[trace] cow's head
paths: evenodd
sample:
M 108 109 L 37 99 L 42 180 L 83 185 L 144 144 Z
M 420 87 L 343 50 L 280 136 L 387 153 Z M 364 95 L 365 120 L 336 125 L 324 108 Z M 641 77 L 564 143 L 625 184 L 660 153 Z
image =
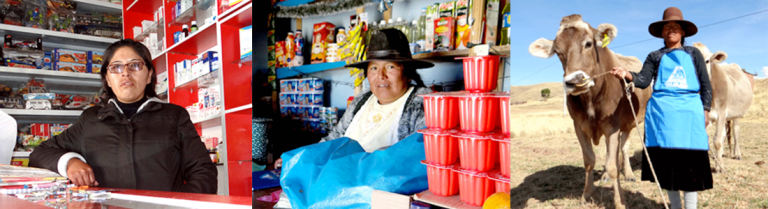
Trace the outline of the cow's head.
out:
M 705 61 L 707 68 L 708 75 L 710 75 L 710 81 L 711 79 L 711 62 L 713 57 L 713 53 L 709 50 L 707 46 L 699 42 L 695 43 L 694 42 L 693 46 L 698 49 L 701 53 Z
M 591 79 L 588 83 L 584 83 L 590 77 L 602 72 L 598 69 L 600 56 L 598 53 L 599 47 L 602 47 L 603 41 L 605 34 L 611 41 L 617 36 L 617 30 L 614 25 L 606 23 L 599 25 L 597 29 L 592 28 L 589 24 L 581 19 L 581 15 L 571 15 L 563 18 L 556 36 L 555 40 L 550 40 L 541 38 L 533 42 L 529 47 L 529 52 L 534 56 L 544 58 L 550 58 L 554 53 L 558 55 L 564 70 L 564 82 L 566 93 L 573 95 L 578 95 L 586 92 L 596 84 Z

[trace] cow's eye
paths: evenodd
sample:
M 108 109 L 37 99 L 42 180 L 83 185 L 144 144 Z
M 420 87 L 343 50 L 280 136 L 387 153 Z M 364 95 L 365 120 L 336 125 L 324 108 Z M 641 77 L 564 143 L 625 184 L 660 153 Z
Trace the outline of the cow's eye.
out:
M 591 42 L 587 42 L 585 45 L 585 48 L 589 48 L 593 45 L 592 44 Z
M 706 64 L 709 64 L 710 62 L 710 60 L 706 60 Z

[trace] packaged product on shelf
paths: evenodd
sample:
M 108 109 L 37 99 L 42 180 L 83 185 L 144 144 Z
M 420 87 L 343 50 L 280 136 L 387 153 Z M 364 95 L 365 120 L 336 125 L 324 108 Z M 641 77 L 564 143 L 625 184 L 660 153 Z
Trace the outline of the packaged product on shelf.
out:
M 23 48 L 3 48 L 3 59 L 6 66 L 11 67 L 23 68 L 38 69 L 43 69 L 45 66 L 44 61 L 45 53 L 41 51 L 35 50 L 30 50 Z
M 239 30 L 239 35 L 240 55 L 241 59 L 252 55 L 252 40 L 253 36 L 252 31 L 252 26 L 249 25 Z
M 198 109 L 195 105 L 191 105 L 193 106 L 187 106 L 186 109 L 188 112 L 190 116 L 190 120 L 194 121 L 198 119 L 199 114 Z
M 294 32 L 288 32 L 285 43 L 284 48 L 284 52 L 286 56 L 286 66 L 292 66 L 291 63 L 295 56 L 295 37 L 293 33 Z
M 467 49 L 467 45 L 470 40 L 471 28 L 468 21 L 471 9 L 470 5 L 469 0 L 458 0 L 456 3 L 456 31 L 455 44 L 456 50 Z
M 487 4 L 485 28 L 485 43 L 491 46 L 496 46 L 498 38 L 499 38 L 498 33 L 499 14 L 500 4 L 500 0 L 487 0 Z
M 511 22 L 510 8 L 510 4 L 508 1 L 502 12 L 503 13 L 502 18 L 502 28 L 499 34 L 500 38 L 499 45 L 508 45 L 510 44 Z
M 293 79 L 283 79 L 285 80 L 280 80 L 280 86 L 281 92 L 296 92 L 297 90 L 296 85 L 297 80 Z
M 291 118 L 293 115 L 292 111 L 290 110 L 294 107 L 291 105 L 281 105 L 280 109 L 281 117 L 286 118 Z
M 103 52 L 89 51 L 87 56 L 89 61 L 94 64 L 100 64 L 100 65 L 104 63 L 103 56 Z
M 56 98 L 56 94 L 52 93 L 26 93 L 28 94 L 23 94 L 23 98 L 26 100 L 43 99 L 54 99 Z
M 89 63 L 87 66 L 88 73 L 97 74 L 99 74 L 101 69 L 102 65 L 98 64 L 94 64 Z
M 433 51 L 435 47 L 434 40 L 435 30 L 435 21 L 438 17 L 439 3 L 436 3 L 436 4 L 428 6 L 426 11 L 425 28 L 425 37 L 426 41 L 424 49 L 424 51 Z
M 297 91 L 302 92 L 310 91 L 310 86 L 312 85 L 309 79 L 299 79 L 297 85 Z
M 282 105 L 293 105 L 296 100 L 296 94 L 292 93 L 280 93 L 279 98 L 279 104 Z
M 311 100 L 310 104 L 315 105 L 323 105 L 323 96 L 322 92 L 315 92 L 311 94 L 309 94 L 311 97 L 310 102 Z
M 52 67 L 52 59 L 51 52 L 44 52 L 44 56 L 43 61 L 44 65 L 43 69 L 46 70 L 53 70 Z
M 291 118 L 294 119 L 300 119 L 301 117 L 301 113 L 299 111 L 299 106 L 293 105 L 295 106 L 291 106 L 290 112 L 292 113 Z
M 25 105 L 25 109 L 32 110 L 48 110 L 52 109 L 52 106 L 50 100 L 41 99 L 39 100 L 26 100 Z
M 304 62 L 303 52 L 304 44 L 304 40 L 303 35 L 301 30 L 297 30 L 295 36 L 295 56 L 293 60 L 292 61 L 292 66 L 302 66 Z
M 164 72 L 157 74 L 157 84 L 155 87 L 155 89 L 156 93 L 160 94 L 164 92 L 168 91 L 168 71 L 164 71 Z
M 338 27 L 336 31 L 336 39 L 335 43 L 338 45 L 343 45 L 346 41 L 347 35 L 344 27 Z
M 279 68 L 288 66 L 286 64 L 285 47 L 284 49 L 285 41 L 277 41 L 275 45 L 275 55 L 277 62 L 277 67 Z
M 350 16 L 350 29 L 355 27 L 358 23 L 358 19 L 356 14 L 355 16 L 354 14 Z
M 30 126 L 31 135 L 44 138 L 50 138 L 51 136 L 51 124 L 43 123 L 31 123 Z
M 53 62 L 65 62 L 72 63 L 87 64 L 88 53 L 85 51 L 70 50 L 57 48 L 53 50 Z
M 67 129 L 70 125 L 71 124 L 53 124 L 50 126 L 50 130 L 51 136 L 56 136 L 60 134 Z
M 310 113 L 311 107 L 305 106 L 304 107 L 303 105 L 298 107 L 298 111 L 300 116 L 300 118 L 308 118 Z
M 311 113 L 310 118 L 317 119 L 321 118 L 320 109 L 324 107 L 321 106 L 312 106 L 311 109 Z
M 203 62 L 202 70 L 203 74 L 214 71 L 219 70 L 220 67 L 219 62 L 219 56 L 217 52 L 211 51 L 209 51 L 202 54 L 201 59 Z
M 64 62 L 58 62 L 54 61 L 52 65 L 53 65 L 55 71 L 75 72 L 80 73 L 89 73 L 89 69 L 87 65 L 85 64 L 74 63 Z
M 328 43 L 333 43 L 334 39 L 333 34 L 333 29 L 336 25 L 326 22 L 314 24 L 313 36 L 312 49 L 311 63 L 315 64 L 316 63 L 321 63 L 325 62 L 326 47 Z
M 435 26 L 435 32 L 434 41 L 435 47 L 434 51 L 449 51 L 454 49 L 454 44 L 453 39 L 454 35 L 453 30 L 454 32 L 454 21 L 452 17 L 441 17 L 436 20 L 434 24 Z
M 178 31 L 173 34 L 174 42 L 174 44 L 179 43 L 182 39 L 182 33 L 179 31 Z M 242 54 L 242 51 L 241 52 Z

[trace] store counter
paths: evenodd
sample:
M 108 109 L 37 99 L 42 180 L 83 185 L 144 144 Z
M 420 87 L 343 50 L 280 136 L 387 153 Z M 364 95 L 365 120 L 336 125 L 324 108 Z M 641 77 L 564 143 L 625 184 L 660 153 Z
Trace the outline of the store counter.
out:
M 139 208 L 146 209 L 161 208 L 165 209 L 198 208 L 251 208 L 252 201 L 252 197 L 233 196 L 172 192 L 151 191 L 147 190 L 118 189 L 115 191 L 111 191 L 111 198 L 100 202 L 95 202 L 81 201 L 83 202 L 72 201 L 66 204 L 68 208 Z M 0 208 L 48 209 L 52 208 L 51 207 L 10 196 L 0 194 Z M 103 190 L 111 188 L 94 187 L 87 190 Z

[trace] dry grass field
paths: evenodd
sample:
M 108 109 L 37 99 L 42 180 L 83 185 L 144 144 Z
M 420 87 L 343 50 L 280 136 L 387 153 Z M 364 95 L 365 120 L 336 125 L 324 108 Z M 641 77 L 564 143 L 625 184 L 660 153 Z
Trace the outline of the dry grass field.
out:
M 603 182 L 598 179 L 602 175 L 606 149 L 604 139 L 595 148 L 597 160 L 595 178 L 596 189 L 587 203 L 581 203 L 580 198 L 584 185 L 584 167 L 580 146 L 573 130 L 573 122 L 569 116 L 563 116 L 563 100 L 562 83 L 545 83 L 530 86 L 512 87 L 511 101 L 527 101 L 526 104 L 511 106 L 512 147 L 511 162 L 512 208 L 614 208 L 613 193 L 610 182 Z M 724 161 L 727 169 L 727 173 L 713 173 L 715 187 L 699 194 L 699 208 L 768 208 L 768 110 L 768 79 L 756 80 L 754 101 L 747 116 L 741 120 L 740 143 L 743 156 L 742 160 L 736 160 L 730 157 L 727 146 Z M 664 208 L 655 184 L 648 182 L 633 182 L 621 181 L 627 208 Z M 642 140 L 634 130 L 630 138 L 631 164 L 638 181 L 641 175 L 641 164 Z M 541 102 L 540 91 L 544 88 L 550 88 L 552 98 Z M 712 125 L 707 130 L 710 136 L 714 136 L 714 129 Z M 711 166 L 716 166 L 714 159 L 710 158 Z

